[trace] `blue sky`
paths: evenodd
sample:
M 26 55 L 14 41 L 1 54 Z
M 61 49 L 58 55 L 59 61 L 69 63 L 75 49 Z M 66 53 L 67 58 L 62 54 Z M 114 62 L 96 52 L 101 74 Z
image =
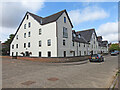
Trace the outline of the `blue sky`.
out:
M 45 17 L 54 13 L 65 9 L 69 12 L 69 11 L 79 9 L 83 9 L 88 6 L 90 7 L 92 6 L 96 6 L 102 8 L 108 13 L 109 13 L 110 16 L 106 18 L 98 20 L 86 22 L 84 22 L 79 25 L 74 25 L 74 28 L 75 30 L 79 30 L 83 29 L 92 28 L 92 27 L 97 29 L 100 25 L 108 22 L 114 22 L 118 20 L 118 5 L 117 7 L 118 3 L 116 2 L 90 2 L 92 3 L 88 2 L 90 3 L 82 2 L 45 2 L 45 5 L 43 9 L 38 11 L 37 14 L 38 15 Z
M 73 29 L 77 31 L 80 30 L 90 29 L 91 28 L 95 28 L 98 36 L 101 35 L 103 36 L 103 40 L 107 40 L 110 42 L 117 42 L 118 38 L 118 3 L 116 2 L 44 2 L 44 0 L 41 2 L 34 2 L 30 3 L 29 0 L 26 2 L 23 0 L 19 2 L 10 3 L 8 2 L 2 4 L 3 8 L 2 6 L 2 21 L 1 19 L 2 23 L 3 21 L 2 26 L 0 22 L 0 30 L 2 27 L 2 31 L 0 31 L 0 33 L 2 37 L 1 39 L 3 43 L 8 37 L 12 32 L 13 34 L 16 32 L 17 28 L 22 20 L 26 12 L 28 11 L 40 16 L 45 17 L 60 11 L 66 9 L 72 22 L 74 27 Z

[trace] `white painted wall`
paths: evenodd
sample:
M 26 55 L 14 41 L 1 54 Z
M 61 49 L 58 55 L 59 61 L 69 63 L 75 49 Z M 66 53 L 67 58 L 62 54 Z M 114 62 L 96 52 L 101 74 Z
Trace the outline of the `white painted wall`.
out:
M 27 51 L 32 52 L 31 58 L 32 57 L 38 57 L 39 53 L 39 51 L 42 51 L 42 57 L 47 57 L 47 51 L 51 51 L 51 56 L 53 57 L 57 57 L 57 44 L 56 40 L 57 42 L 56 35 L 56 22 L 51 23 L 44 25 L 41 26 L 35 19 L 34 21 L 34 18 L 29 15 L 29 19 L 28 20 L 25 18 L 17 34 L 16 35 L 18 35 L 18 40 L 17 40 L 15 35 L 15 37 L 11 44 L 10 56 L 12 56 L 12 53 L 13 51 L 15 56 L 17 51 L 18 53 L 19 56 L 23 55 L 19 53 Z M 51 46 L 47 46 L 47 40 L 50 39 L 51 39 L 52 43 L 52 45 Z M 42 47 L 39 47 L 39 40 L 43 41 L 42 42 Z M 43 34 L 39 35 L 39 31 L 40 27 L 42 31 L 42 33 Z M 32 27 L 28 28 L 28 23 L 31 22 L 31 26 Z M 31 32 L 31 36 L 29 38 L 28 35 L 29 30 Z M 17 50 L 16 48 L 16 44 L 19 44 L 19 48 Z M 28 43 L 29 41 L 31 45 L 29 49 L 28 47 Z M 27 47 L 28 48 L 24 48 L 24 43 L 26 43 Z M 26 29 L 24 29 L 24 24 L 26 24 Z M 26 33 L 26 38 L 24 38 L 24 33 Z M 12 45 L 14 45 L 14 49 L 12 49 Z

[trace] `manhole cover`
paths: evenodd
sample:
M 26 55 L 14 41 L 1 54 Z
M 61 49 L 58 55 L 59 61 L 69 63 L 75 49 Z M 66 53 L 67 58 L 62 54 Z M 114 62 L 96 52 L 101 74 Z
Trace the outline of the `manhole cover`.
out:
M 20 84 L 26 85 L 30 85 L 36 82 L 33 81 L 27 81 L 23 83 Z
M 56 81 L 60 79 L 53 77 L 48 79 L 50 81 Z

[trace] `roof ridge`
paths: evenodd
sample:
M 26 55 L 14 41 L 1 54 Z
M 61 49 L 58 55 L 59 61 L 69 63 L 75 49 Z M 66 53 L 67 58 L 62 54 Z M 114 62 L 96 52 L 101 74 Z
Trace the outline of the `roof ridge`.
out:
M 81 32 L 93 30 L 96 30 L 93 28 L 89 29 L 80 31 L 77 31 L 78 33 Z
M 46 17 L 42 18 L 44 19 L 52 16 L 62 12 L 66 11 L 66 9 L 63 10 L 58 12 L 50 15 Z
M 32 15 L 34 15 L 41 18 L 44 18 L 42 17 L 30 12 L 26 12 Z

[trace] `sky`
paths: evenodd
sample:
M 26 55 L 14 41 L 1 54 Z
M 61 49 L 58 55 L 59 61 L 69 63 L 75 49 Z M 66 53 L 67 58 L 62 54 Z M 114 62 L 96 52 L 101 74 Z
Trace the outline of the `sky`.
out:
M 18 2 L 8 2 L 0 3 L 0 10 L 2 7 L 2 12 L 0 15 L 1 19 L 0 17 L 0 37 L 1 41 L 3 42 L 9 38 L 9 35 L 15 33 L 18 27 L 24 16 L 27 11 L 31 12 L 42 17 L 45 17 L 58 12 L 62 10 L 66 9 L 69 16 L 72 22 L 74 27 L 73 30 L 80 31 L 88 29 L 95 28 L 97 35 L 100 36 L 102 35 L 103 39 L 104 40 L 108 40 L 109 42 L 113 42 L 113 43 L 118 41 L 118 3 L 116 2 L 46 2 L 43 0 L 40 2 L 29 2 L 22 0 Z

